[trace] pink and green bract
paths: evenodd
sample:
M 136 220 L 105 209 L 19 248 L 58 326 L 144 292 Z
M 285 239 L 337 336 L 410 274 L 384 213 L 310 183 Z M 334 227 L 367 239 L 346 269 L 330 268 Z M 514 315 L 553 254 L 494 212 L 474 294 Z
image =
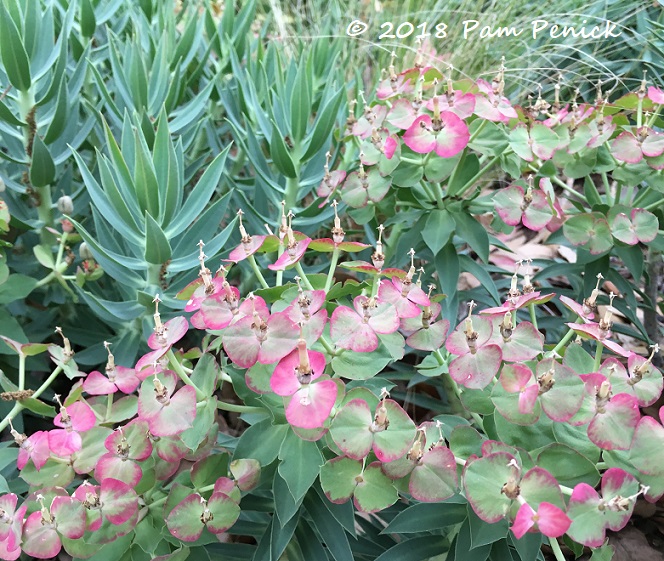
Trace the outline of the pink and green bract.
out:
M 298 329 L 285 312 L 272 313 L 267 317 L 261 315 L 257 310 L 250 316 L 246 316 L 224 330 L 223 339 L 224 349 L 233 362 L 243 368 L 248 368 L 257 362 L 267 364 L 280 360 L 294 349 L 298 339 Z
M 466 147 L 471 137 L 467 126 L 464 121 L 455 114 L 449 111 L 442 111 L 438 119 L 433 119 L 428 115 L 420 115 L 406 131 L 402 137 L 405 144 L 415 152 L 422 154 L 427 154 L 433 151 L 439 156 L 446 158 L 456 155 Z
M 306 429 L 313 429 L 323 426 L 328 417 L 337 397 L 337 385 L 332 379 L 321 379 L 326 364 L 324 355 L 319 352 L 306 350 L 306 341 L 300 340 L 299 347 L 288 355 L 279 361 L 270 380 L 270 387 L 278 395 L 290 398 L 285 411 L 287 422 L 296 427 Z M 301 357 L 306 352 L 306 358 Z
M 332 339 L 338 347 L 359 352 L 370 352 L 376 349 L 379 344 L 378 334 L 389 334 L 395 332 L 399 326 L 399 319 L 396 308 L 388 302 L 378 303 L 375 298 L 370 298 L 360 295 L 353 300 L 353 309 L 343 306 L 338 306 L 334 311 L 330 320 L 330 332 Z
M 176 391 L 177 377 L 172 371 L 165 371 L 153 377 L 145 379 L 141 385 L 139 392 L 138 410 L 139 417 L 147 422 L 151 434 L 158 436 L 173 436 L 181 433 L 191 427 L 196 416 L 196 391 L 191 385 L 185 385 Z

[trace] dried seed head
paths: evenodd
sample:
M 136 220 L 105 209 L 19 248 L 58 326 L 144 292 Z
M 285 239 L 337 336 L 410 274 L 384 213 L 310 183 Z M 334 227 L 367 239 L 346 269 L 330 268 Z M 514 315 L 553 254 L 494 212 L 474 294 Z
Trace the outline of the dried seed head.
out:
M 637 94 L 640 99 L 642 99 L 645 97 L 647 89 L 647 78 L 646 80 L 647 73 L 647 69 L 643 69 L 643 78 L 642 80 L 638 91 Z
M 492 82 L 492 88 L 494 95 L 498 96 L 502 96 L 504 90 L 505 84 L 504 77 L 506 69 L 505 64 L 505 56 L 501 56 L 501 63 L 498 71 Z
M 518 287 L 518 274 L 519 270 L 522 265 L 523 261 L 519 260 L 515 262 L 515 271 L 512 277 L 511 282 L 510 289 L 508 292 L 508 298 L 517 298 L 521 296 L 521 292 Z
M 611 328 L 612 324 L 612 317 L 614 308 L 613 307 L 613 301 L 617 294 L 610 292 L 609 296 L 610 302 L 605 312 L 605 315 L 599 323 L 601 331 L 607 331 Z
M 527 265 L 527 269 L 525 273 L 524 272 L 524 277 L 522 285 L 523 293 L 526 294 L 532 293 L 534 290 L 533 284 L 532 286 L 530 275 L 532 274 L 531 264 L 532 266 L 532 257 L 524 260 Z
M 161 301 L 159 294 L 156 294 L 152 302 L 155 304 L 155 314 L 154 312 L 153 317 L 155 324 L 154 331 L 159 338 L 163 338 L 165 327 L 161 320 L 159 310 L 159 304 Z
M 407 273 L 405 281 L 407 283 L 411 283 L 414 275 L 416 271 L 416 269 L 414 265 L 414 261 L 415 251 L 412 247 L 408 253 L 411 259 L 411 264 L 408 272 Z
M 469 309 L 468 314 L 465 320 L 465 330 L 464 330 L 467 340 L 473 340 L 477 338 L 478 333 L 474 330 L 472 320 L 472 311 L 477 305 L 472 299 L 467 305 Z
M 382 224 L 378 226 L 379 235 L 376 244 L 376 249 L 372 256 L 372 260 L 373 264 L 376 268 L 380 270 L 383 266 L 385 261 L 385 256 L 383 252 L 382 237 L 383 232 L 385 228 Z
M 63 354 L 65 359 L 65 363 L 69 361 L 75 354 L 71 347 L 69 339 L 65 337 L 61 328 L 62 327 L 56 327 L 55 332 L 62 336 L 63 342 Z
M 413 444 L 407 454 L 407 457 L 410 461 L 417 462 L 421 459 L 424 454 L 424 449 L 426 442 L 426 431 L 422 428 L 418 428 L 416 434 L 415 440 Z
M 242 239 L 242 243 L 249 243 L 251 240 L 251 236 L 249 236 L 243 224 L 242 218 L 244 214 L 245 213 L 241 210 L 243 209 L 238 209 L 237 214 L 239 221 L 239 228 L 241 235 Z
M 392 51 L 390 57 L 390 64 L 388 68 L 390 79 L 393 83 L 392 87 L 395 92 L 396 90 L 396 82 L 398 77 L 395 69 L 394 62 L 397 56 L 396 52 Z
M 345 234 L 345 232 L 341 226 L 340 219 L 338 215 L 338 201 L 334 200 L 331 204 L 332 208 L 333 206 L 335 216 L 334 221 L 334 226 L 331 231 L 333 240 L 335 244 L 339 244 L 343 242 Z
M 604 278 L 602 274 L 598 272 L 596 287 L 593 289 L 589 298 L 584 299 L 583 305 L 584 309 L 584 313 L 587 315 L 591 313 L 597 314 L 597 307 L 596 300 L 599 295 L 600 291 L 599 289 L 601 280 Z
M 107 351 L 108 355 L 107 363 L 105 369 L 106 374 L 110 377 L 110 375 L 114 374 L 116 366 L 114 360 L 114 356 L 110 350 L 111 342 L 104 341 L 103 345 Z
M 503 320 L 500 325 L 500 332 L 504 342 L 510 341 L 512 336 L 513 330 L 512 314 L 508 311 L 507 311 L 504 316 Z

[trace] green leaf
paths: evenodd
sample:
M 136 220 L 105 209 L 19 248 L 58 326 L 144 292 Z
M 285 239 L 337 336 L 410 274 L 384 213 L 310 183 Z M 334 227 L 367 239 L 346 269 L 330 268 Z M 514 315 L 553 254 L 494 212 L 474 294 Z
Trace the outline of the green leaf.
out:
M 94 34 L 96 26 L 96 20 L 94 10 L 90 0 L 81 0 L 80 23 L 82 37 L 91 38 Z
M 643 274 L 644 264 L 644 257 L 642 248 L 637 245 L 633 246 L 615 246 L 614 251 L 623 262 L 632 275 L 634 279 L 640 280 Z
M 202 459 L 195 463 L 191 471 L 191 479 L 194 486 L 198 489 L 215 483 L 219 477 L 224 477 L 228 475 L 229 461 L 229 455 L 225 453 L 223 454 L 212 454 Z
M 457 228 L 457 233 L 478 255 L 483 262 L 487 263 L 488 259 L 490 246 L 487 232 L 483 225 L 477 220 L 470 215 L 462 211 L 454 213 L 453 215 Z
M 474 548 L 472 546 L 472 542 L 470 521 L 466 519 L 466 522 L 462 525 L 457 537 L 455 551 L 455 561 L 485 561 L 488 557 L 491 551 L 491 545 L 487 544 Z M 499 561 L 507 561 L 502 559 Z
M 522 561 L 536 561 L 540 552 L 542 540 L 542 535 L 539 533 L 526 533 L 521 539 L 517 539 L 511 532 L 509 538 L 514 546 L 521 560 Z
M 153 152 L 154 166 L 159 191 L 160 223 L 165 225 L 169 223 L 181 202 L 184 190 L 180 180 L 177 158 L 168 127 L 168 118 L 164 109 L 159 118 Z
M 5 71 L 10 82 L 15 88 L 21 92 L 27 92 L 31 85 L 30 62 L 22 39 L 14 21 L 5 8 L 4 1 L 0 6 L 0 57 L 4 65 Z
M 289 431 L 284 438 L 279 452 L 280 464 L 278 468 L 279 473 L 286 482 L 295 501 L 299 501 L 308 490 L 316 479 L 324 462 L 323 458 L 315 442 L 307 441 L 300 438 L 293 432 Z
M 261 466 L 266 466 L 273 462 L 277 457 L 283 441 L 289 429 L 289 425 L 273 425 L 269 419 L 265 419 L 256 423 L 244 431 L 237 444 L 234 454 L 234 458 L 256 458 L 261 464 Z
M 447 539 L 440 536 L 426 536 L 406 540 L 394 546 L 379 556 L 375 561 L 425 561 L 441 554 L 445 552 L 447 548 Z M 462 557 L 463 560 L 466 561 L 467 557 Z
M 29 295 L 36 286 L 37 282 L 34 278 L 19 274 L 11 274 L 7 279 L 0 287 L 0 304 L 7 304 L 17 300 L 22 299 Z
M 431 250 L 434 256 L 447 244 L 456 228 L 456 223 L 451 213 L 445 209 L 442 210 L 436 209 L 431 211 L 427 219 L 425 227 L 422 232 L 422 237 L 426 244 Z
M 145 139 L 141 133 L 141 129 L 137 127 L 135 131 L 135 143 L 134 166 L 133 172 L 134 176 L 134 183 L 141 210 L 151 212 L 149 213 L 158 218 L 160 210 L 160 194 L 155 171 L 146 143 Z
M 468 256 L 463 254 L 458 256 L 460 265 L 463 271 L 469 272 L 471 274 L 480 282 L 485 290 L 489 292 L 496 304 L 500 304 L 501 299 L 494 281 L 484 265 L 478 263 Z
M 464 152 L 457 165 L 456 174 L 453 173 L 450 181 L 453 181 L 448 186 L 447 192 L 448 196 L 454 196 L 462 189 L 466 186 L 466 184 L 478 174 L 480 170 L 480 165 L 478 157 L 475 154 Z
M 590 561 L 611 561 L 615 552 L 613 546 L 607 543 L 599 548 L 593 550 L 592 555 Z
M 0 119 L 11 126 L 25 126 L 26 124 L 16 117 L 8 107 L 0 100 Z
M 21 404 L 27 409 L 39 415 L 53 418 L 57 415 L 55 408 L 49 405 L 38 399 L 32 397 L 21 400 Z
M 274 506 L 276 514 L 282 527 L 299 511 L 303 497 L 298 502 L 294 499 L 285 480 L 280 475 L 278 470 L 275 470 L 274 475 L 273 484 Z
M 297 173 L 294 164 L 284 140 L 277 126 L 273 121 L 272 133 L 270 143 L 270 153 L 274 163 L 278 170 L 284 175 L 289 178 L 297 178 Z
M 295 141 L 299 142 L 305 135 L 310 114 L 311 108 L 311 87 L 308 75 L 310 68 L 303 56 L 300 60 L 297 73 L 290 96 L 291 132 Z
M 471 135 L 475 133 L 481 125 L 482 129 L 469 146 L 473 149 L 482 154 L 487 154 L 493 157 L 497 156 L 503 153 L 509 145 L 509 141 L 504 128 L 484 119 L 475 119 L 469 126 L 469 130 Z
M 589 353 L 585 351 L 581 345 L 569 345 L 565 351 L 563 362 L 564 365 L 567 366 L 573 370 L 578 374 L 587 374 L 594 371 L 594 359 Z
M 195 420 L 192 427 L 184 431 L 180 436 L 185 445 L 192 450 L 196 450 L 200 444 L 204 441 L 208 434 L 214 423 L 217 409 L 217 398 L 214 396 L 207 399 L 207 402 L 203 408 L 197 408 Z
M 192 190 L 182 208 L 173 221 L 165 230 L 169 239 L 173 239 L 180 234 L 189 228 L 192 224 L 201 214 L 213 195 L 221 179 L 227 156 L 232 144 L 229 144 L 209 165 Z
M 323 502 L 316 493 L 311 492 L 306 495 L 303 503 L 308 513 L 321 538 L 336 561 L 354 561 L 354 557 L 350 547 L 346 533 L 327 508 Z
M 69 112 L 69 103 L 67 82 L 63 74 L 57 96 L 54 115 L 44 137 L 44 142 L 47 144 L 51 144 L 60 137 L 66 126 Z
M 312 130 L 311 137 L 308 147 L 301 159 L 304 162 L 312 158 L 324 145 L 333 129 L 340 106 L 345 94 L 345 87 L 338 90 L 319 112 Z
M 49 269 L 55 269 L 55 262 L 51 251 L 42 245 L 37 245 L 33 247 L 33 252 L 38 262 L 45 267 Z
M 43 187 L 52 183 L 55 177 L 56 170 L 53 159 L 47 147 L 39 136 L 35 135 L 32 148 L 32 159 L 29 172 L 30 182 L 36 187 Z
M 337 376 L 355 380 L 365 380 L 373 377 L 384 369 L 392 360 L 384 345 L 381 345 L 376 351 L 369 353 L 357 352 L 348 350 L 333 358 L 331 364 L 333 370 Z
M 544 448 L 537 458 L 536 464 L 550 472 L 556 478 L 560 484 L 573 488 L 579 483 L 583 482 L 588 484 L 593 487 L 599 482 L 600 476 L 595 464 L 576 450 L 564 444 L 552 443 Z
M 467 515 L 466 502 L 451 502 L 459 499 L 453 499 L 437 503 L 420 503 L 412 505 L 401 512 L 381 531 L 382 534 L 397 533 L 416 533 L 440 529 L 455 525 L 464 521 Z
M 440 285 L 440 289 L 450 298 L 456 293 L 458 280 L 460 272 L 459 260 L 455 246 L 450 241 L 435 257 L 434 262 Z
M 213 355 L 206 352 L 198 361 L 190 377 L 193 383 L 206 395 L 213 395 L 217 381 L 217 376 L 219 371 L 219 367 Z
M 170 245 L 166 235 L 154 218 L 146 211 L 145 218 L 146 231 L 145 236 L 145 260 L 149 263 L 159 265 L 166 263 L 170 259 L 172 254 Z
M 494 524 L 489 524 L 480 519 L 469 505 L 467 509 L 470 532 L 471 548 L 473 549 L 496 542 L 506 537 L 509 527 L 508 519 L 502 519 Z

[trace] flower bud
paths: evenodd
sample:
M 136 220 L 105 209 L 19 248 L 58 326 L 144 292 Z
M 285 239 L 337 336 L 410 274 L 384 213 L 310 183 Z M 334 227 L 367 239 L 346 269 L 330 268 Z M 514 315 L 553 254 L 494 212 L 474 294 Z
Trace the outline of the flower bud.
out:
M 82 242 L 79 248 L 79 255 L 82 260 L 88 260 L 93 259 L 93 255 L 89 248 L 89 247 L 86 242 Z
M 4 181 L 0 176 L 0 193 L 4 192 L 6 188 L 6 186 Z
M 57 207 L 59 211 L 63 214 L 68 215 L 72 213 L 74 209 L 72 198 L 70 196 L 64 195 L 58 199 L 57 203 Z

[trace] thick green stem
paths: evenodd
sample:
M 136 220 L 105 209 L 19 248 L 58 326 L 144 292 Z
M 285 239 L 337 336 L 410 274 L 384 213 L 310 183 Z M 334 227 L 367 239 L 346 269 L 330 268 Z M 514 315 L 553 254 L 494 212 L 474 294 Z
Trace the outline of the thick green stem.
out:
M 286 205 L 286 209 L 293 209 L 297 205 L 298 201 L 297 197 L 299 188 L 299 177 L 296 176 L 295 178 L 288 178 L 286 183 L 285 198 Z
M 19 353 L 19 372 L 18 385 L 19 391 L 23 391 L 25 388 L 25 369 L 26 357 L 23 353 Z
M 601 175 L 608 205 L 609 204 L 616 204 L 616 201 L 611 202 L 610 183 L 609 185 L 608 177 L 606 172 L 602 172 Z
M 283 282 L 283 270 L 280 270 L 276 272 L 276 286 L 282 286 Z M 282 240 L 279 245 L 278 250 L 278 259 L 283 254 L 284 248 L 283 240 Z
M 456 196 L 457 192 L 452 189 L 456 180 L 457 175 L 459 171 L 463 165 L 465 158 L 466 153 L 465 148 L 459 160 L 455 166 L 448 180 L 447 186 L 447 192 L 449 196 Z
M 58 366 L 37 390 L 32 394 L 31 398 L 37 399 L 52 383 L 62 370 L 62 366 Z M 12 420 L 25 408 L 21 402 L 16 402 L 11 410 L 0 423 L 0 431 L 4 430 L 8 426 L 10 421 Z
M 303 269 L 301 264 L 298 260 L 295 267 L 298 274 L 301 278 L 306 288 L 310 290 L 314 290 L 313 286 L 310 282 L 306 274 Z
M 19 94 L 18 104 L 20 117 L 23 122 L 27 123 L 28 120 L 28 116 L 35 104 L 34 92 L 31 87 L 28 91 L 20 91 Z M 24 146 L 27 153 L 32 148 L 28 146 L 31 135 L 30 126 L 28 122 L 23 128 L 24 142 Z
M 218 401 L 217 406 L 218 409 L 231 412 L 242 413 L 264 413 L 268 411 L 261 407 L 241 405 L 229 403 Z
M 332 357 L 336 356 L 337 354 L 330 342 L 326 339 L 324 335 L 320 336 L 319 341 L 328 354 Z
M 602 342 L 598 340 L 597 344 L 595 357 L 594 364 L 594 372 L 598 372 L 600 367 L 603 351 L 604 346 Z
M 340 250 L 335 246 L 334 250 L 333 250 L 329 269 L 325 285 L 325 291 L 326 293 L 330 291 L 334 279 L 334 275 L 337 265 L 340 254 Z
M 249 255 L 247 259 L 255 274 L 257 279 L 263 288 L 269 288 L 269 286 L 260 270 L 256 261 L 253 255 Z
M 563 338 L 547 355 L 550 357 L 555 356 L 572 338 L 575 334 L 575 330 L 570 329 Z
M 642 189 L 632 203 L 631 206 L 635 208 L 639 207 L 642 201 L 648 197 L 652 191 L 650 187 L 646 187 Z M 657 203 L 662 204 L 661 200 Z
M 380 275 L 376 273 L 373 277 L 372 289 L 371 296 L 372 298 L 377 296 L 380 286 L 381 282 Z
M 469 139 L 468 144 L 471 144 L 477 137 L 485 126 L 488 121 L 486 119 L 482 119 L 478 127 L 472 134 Z
M 661 200 L 652 203 L 648 205 L 643 207 L 646 210 L 653 211 L 651 210 L 656 210 L 662 207 L 664 204 Z
M 183 369 L 182 366 L 173 352 L 170 348 L 166 356 L 169 358 L 169 363 L 180 378 L 184 383 L 194 388 L 195 389 L 197 401 L 202 401 L 208 397 L 195 385 Z
M 529 309 L 531 322 L 535 328 L 536 329 L 538 330 L 538 326 L 535 307 L 533 303 L 530 303 L 528 306 Z
M 614 199 L 614 204 L 620 204 L 622 195 L 622 184 L 621 182 L 617 182 L 616 187 L 616 193 Z
M 105 419 L 109 419 L 112 411 L 113 403 L 114 399 L 114 395 L 113 393 L 109 393 L 107 397 L 106 413 L 105 418 Z
M 659 105 L 658 104 L 650 117 L 648 121 L 647 126 L 651 128 L 655 125 L 654 124 L 658 117 L 661 106 Z
M 404 156 L 401 156 L 399 161 L 409 163 L 415 165 L 422 166 L 424 163 L 422 159 L 416 159 Z
M 45 226 L 53 227 L 52 204 L 51 185 L 47 185 L 42 187 L 36 188 L 39 196 L 39 205 L 37 208 L 38 216 L 39 220 L 43 222 Z
M 493 168 L 493 167 L 500 158 L 500 156 L 496 156 L 487 161 L 486 165 L 483 167 L 468 181 L 454 194 L 458 197 L 461 197 L 484 175 Z M 452 183 L 452 179 L 451 177 L 449 185 L 453 184 Z
M 147 280 L 149 285 L 155 287 L 160 287 L 161 283 L 160 279 L 161 269 L 161 265 L 153 264 L 149 264 L 147 271 Z
M 565 557 L 556 538 L 549 538 L 549 543 L 556 559 L 556 561 L 566 561 Z

